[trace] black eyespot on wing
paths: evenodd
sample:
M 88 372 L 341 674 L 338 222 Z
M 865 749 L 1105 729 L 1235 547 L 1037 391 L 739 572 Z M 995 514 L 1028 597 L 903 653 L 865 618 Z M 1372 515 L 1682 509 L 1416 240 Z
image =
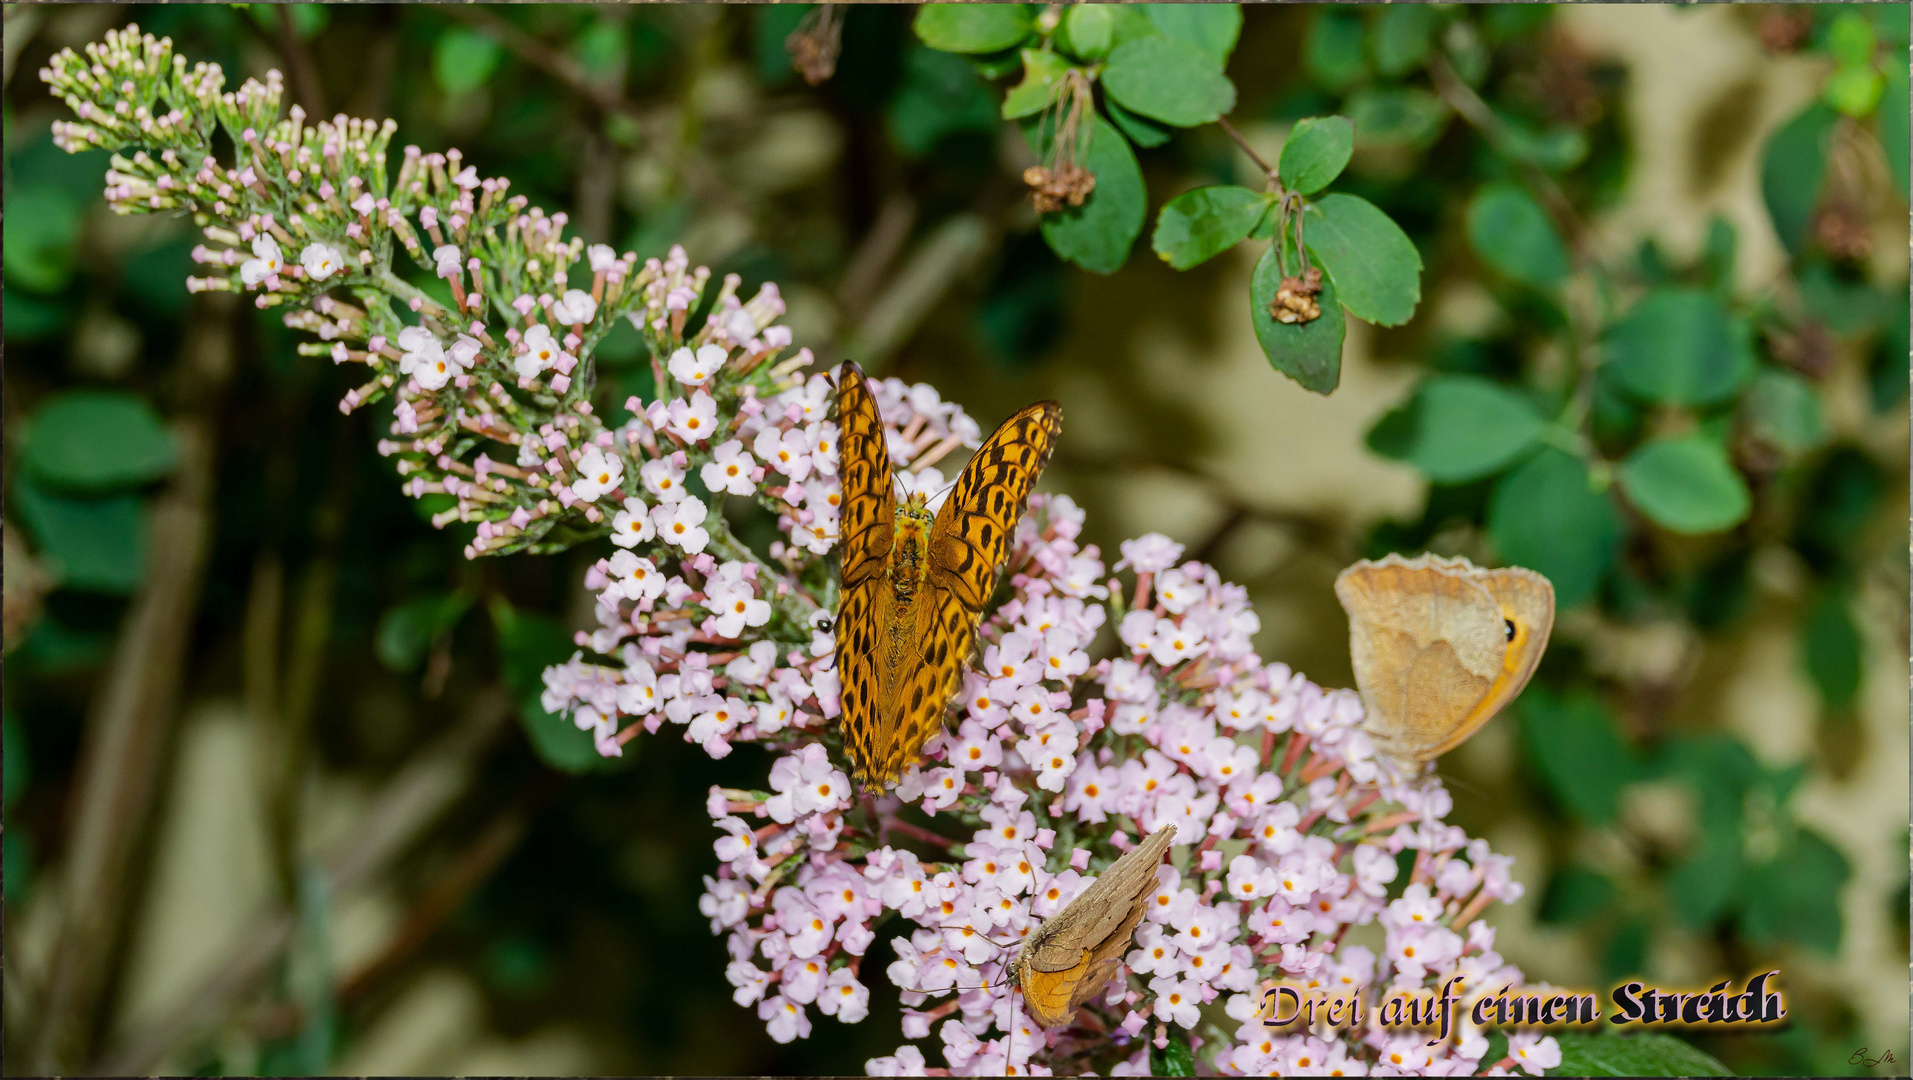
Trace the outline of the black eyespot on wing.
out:
M 1517 627 L 1512 621 L 1504 618 L 1504 624 L 1505 640 L 1509 642 L 1513 641 L 1517 635 Z

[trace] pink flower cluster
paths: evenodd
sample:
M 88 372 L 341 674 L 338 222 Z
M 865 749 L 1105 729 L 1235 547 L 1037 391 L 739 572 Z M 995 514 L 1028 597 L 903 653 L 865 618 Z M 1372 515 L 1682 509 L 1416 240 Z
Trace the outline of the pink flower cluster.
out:
M 282 119 L 278 73 L 227 92 L 218 65 L 187 66 L 166 41 L 129 29 L 50 61 L 42 76 L 79 116 L 54 132 L 63 148 L 145 146 L 114 160 L 107 195 L 122 211 L 192 210 L 209 241 L 194 257 L 217 271 L 188 287 L 245 292 L 319 338 L 300 351 L 367 365 L 373 376 L 341 408 L 394 398 L 391 453 L 411 495 L 455 501 L 433 520 L 476 524 L 468 555 L 547 550 L 606 534 L 616 549 L 587 573 L 599 620 L 570 661 L 545 672 L 544 707 L 569 714 L 607 756 L 669 723 L 716 758 L 751 740 L 779 751 L 763 791 L 713 789 L 707 805 L 720 834 L 700 908 L 728 943 L 734 996 L 782 1042 L 810 1035 L 814 1012 L 852 1024 L 869 1014 L 867 958 L 881 931 L 894 958 L 880 972 L 903 992 L 905 1045 L 866 1064 L 872 1073 L 1144 1072 L 1173 1038 L 1218 1072 L 1414 1075 L 1482 1072 L 1488 1042 L 1473 1034 L 1429 1048 L 1426 1036 L 1376 1026 L 1331 1033 L 1271 1031 L 1255 1013 L 1273 980 L 1385 994 L 1463 977 L 1478 990 L 1520 983 L 1479 914 L 1522 893 L 1506 861 L 1444 821 L 1450 799 L 1435 779 L 1400 780 L 1379 770 L 1354 693 L 1325 690 L 1251 650 L 1258 622 L 1244 592 L 1158 534 L 1126 542 L 1114 567 L 1078 540 L 1084 516 L 1065 496 L 1034 497 L 1007 562 L 1013 597 L 982 618 L 978 652 L 944 730 L 891 793 L 858 796 L 839 765 L 832 567 L 841 497 L 831 384 L 792 343 L 775 286 L 742 300 L 733 274 L 706 304 L 710 274 L 678 250 L 648 262 L 564 235 L 565 223 L 447 154 L 407 147 L 395 178 L 385 172 L 391 121 Z M 1177 836 L 1119 974 L 1065 1026 L 1038 1029 L 1005 976 L 1014 949 L 1140 837 L 1172 825 Z M 980 440 L 977 425 L 928 386 L 873 383 L 898 480 L 908 491 L 938 491 L 942 458 Z M 650 351 L 657 401 L 626 400 L 630 421 L 608 426 L 590 397 L 593 350 L 619 319 L 630 320 Z M 782 538 L 761 558 L 732 534 L 724 502 L 743 497 L 775 516 Z M 1485 1073 L 1538 1072 L 1560 1062 L 1553 1039 L 1515 1034 Z M 449 308 L 389 271 L 395 244 L 446 284 Z M 230 164 L 212 158 L 214 124 L 230 136 Z
M 625 668 L 603 668 L 579 658 L 548 673 L 547 708 L 571 707 L 608 745 L 671 721 L 718 756 L 738 739 L 758 738 L 782 748 L 765 792 L 713 789 L 708 807 L 721 833 L 701 909 L 730 947 L 729 981 L 780 1042 L 810 1035 L 814 1012 L 856 1023 L 868 1010 L 866 955 L 892 912 L 903 919 L 882 974 L 903 991 L 906 1046 L 867 1063 L 871 1073 L 1148 1072 L 1148 1047 L 1182 1038 L 1222 1073 L 1327 1072 L 1415 1075 L 1479 1072 L 1488 1045 L 1479 1035 L 1430 1048 L 1425 1035 L 1374 1027 L 1335 1038 L 1273 1032 L 1254 1013 L 1271 980 L 1371 988 L 1374 996 L 1463 974 L 1470 986 L 1519 982 L 1476 917 L 1490 902 L 1522 894 L 1505 860 L 1443 822 L 1450 800 L 1433 778 L 1402 786 L 1380 775 L 1352 692 L 1326 691 L 1250 649 L 1258 623 L 1244 592 L 1158 534 L 1126 542 L 1112 578 L 1096 549 L 1077 544 L 1084 516 L 1066 496 L 1034 496 L 1009 563 L 1014 596 L 982 621 L 979 651 L 946 729 L 891 793 L 859 798 L 832 755 L 836 692 L 831 635 L 820 628 L 801 646 L 722 633 L 710 595 L 747 571 L 712 562 L 647 586 L 683 617 L 647 620 L 608 559 L 593 573 L 604 627 L 590 642 L 598 653 L 623 643 Z M 1119 977 L 1065 1029 L 1039 1030 L 1004 977 L 1015 947 L 1139 837 L 1172 824 L 1179 837 Z M 924 446 L 935 399 L 878 383 L 891 445 Z M 1491 1073 L 1518 1066 L 1539 1073 L 1553 1041 L 1517 1036 Z M 789 580 L 805 580 L 817 552 L 795 542 L 781 552 Z M 1381 952 L 1343 941 L 1350 929 L 1378 924 Z M 945 829 L 914 825 L 902 811 L 913 805 Z M 1402 852 L 1414 853 L 1407 882 L 1396 882 Z

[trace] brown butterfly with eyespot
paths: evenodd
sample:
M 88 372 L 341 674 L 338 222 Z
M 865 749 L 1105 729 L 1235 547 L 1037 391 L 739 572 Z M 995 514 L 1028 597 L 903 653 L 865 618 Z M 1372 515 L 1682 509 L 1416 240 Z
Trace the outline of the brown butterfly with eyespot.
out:
M 1463 558 L 1445 559 L 1428 553 L 1409 560 L 1393 554 L 1378 561 L 1360 560 L 1340 573 L 1334 589 L 1350 620 L 1350 647 L 1356 681 L 1366 712 L 1364 727 L 1384 762 L 1404 779 L 1467 739 L 1520 693 L 1537 666 L 1549 639 L 1554 615 L 1554 588 L 1545 576 L 1521 567 L 1482 569 Z
M 894 495 L 890 455 L 877 405 L 858 366 L 848 361 L 838 369 L 839 472 L 843 491 L 840 532 L 842 590 L 835 619 L 845 751 L 858 784 L 868 791 L 889 788 L 918 759 L 923 746 L 939 729 L 973 645 L 977 622 L 996 583 L 1036 479 L 1050 456 L 1060 425 L 1061 407 L 1049 400 L 1030 405 L 1009 418 L 988 437 L 962 471 L 945 503 L 932 515 L 924 492 L 913 492 L 900 504 Z

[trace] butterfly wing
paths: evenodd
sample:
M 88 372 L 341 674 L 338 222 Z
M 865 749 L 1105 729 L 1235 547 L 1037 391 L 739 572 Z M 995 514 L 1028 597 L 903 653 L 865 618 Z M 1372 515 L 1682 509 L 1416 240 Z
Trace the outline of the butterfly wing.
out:
M 840 558 L 843 584 L 848 587 L 874 577 L 881 577 L 893 546 L 895 501 L 888 452 L 880 414 L 859 367 L 853 362 L 845 362 L 838 370 L 839 473 L 842 485 L 842 506 L 840 512 Z
M 1156 884 L 1156 868 L 1176 832 L 1173 826 L 1158 831 L 1122 857 L 1040 929 L 1019 959 L 1019 974 L 1034 1019 L 1047 1028 L 1067 1021 L 1078 1006 L 1100 992 L 1117 970 Z
M 907 609 L 898 604 L 880 575 L 856 590 L 869 597 L 874 613 L 867 623 L 874 646 L 874 662 L 865 654 L 852 662 L 847 654 L 843 690 L 848 750 L 860 784 L 869 789 L 888 789 L 920 755 L 924 744 L 938 731 L 946 705 L 956 691 L 962 660 L 969 650 L 976 619 L 961 603 L 928 588 Z M 871 724 L 851 723 L 852 678 L 864 680 L 856 692 L 859 709 L 867 709 Z
M 1028 406 L 1001 424 L 974 455 L 938 513 L 930 535 L 930 585 L 954 597 L 972 612 L 979 614 L 993 589 L 1036 478 L 1050 457 L 1060 425 L 1061 408 L 1055 402 L 1045 401 Z
M 1479 581 L 1495 599 L 1501 613 L 1506 644 L 1501 668 L 1486 692 L 1448 738 L 1427 752 L 1429 759 L 1446 752 L 1468 738 L 1521 692 L 1537 667 L 1550 636 L 1554 612 L 1554 592 L 1551 582 L 1543 575 L 1519 566 L 1477 571 Z
M 1401 762 L 1426 762 L 1465 740 L 1518 692 L 1532 672 L 1552 622 L 1552 588 L 1542 576 L 1524 570 L 1482 571 L 1466 561 L 1424 555 L 1408 561 L 1393 555 L 1377 562 L 1357 562 L 1338 577 L 1335 590 L 1350 619 L 1351 658 L 1367 714 L 1365 726 L 1380 751 Z M 1507 629 L 1512 625 L 1529 633 L 1517 642 Z M 1496 594 L 1497 587 L 1509 596 L 1506 605 Z
M 890 598 L 884 574 L 894 542 L 894 499 L 888 453 L 879 412 L 858 366 L 847 361 L 838 370 L 839 474 L 843 489 L 839 536 L 842 585 L 835 627 L 846 752 L 861 780 L 878 749 L 887 742 L 878 734 L 885 688 L 879 674 L 879 651 L 890 647 L 883 630 Z

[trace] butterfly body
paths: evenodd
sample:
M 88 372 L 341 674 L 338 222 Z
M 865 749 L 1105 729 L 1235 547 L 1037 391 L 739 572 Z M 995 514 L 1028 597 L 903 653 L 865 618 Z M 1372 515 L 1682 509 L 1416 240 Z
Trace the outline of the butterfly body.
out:
M 1366 712 L 1364 727 L 1383 759 L 1410 774 L 1468 738 L 1519 694 L 1538 664 L 1551 631 L 1554 611 L 1553 586 L 1544 576 L 1521 567 L 1482 569 L 1465 560 L 1426 555 L 1407 560 L 1392 554 L 1381 560 L 1357 562 L 1338 575 L 1335 592 L 1350 618 L 1351 657 Z
M 1060 422 L 1060 407 L 1044 401 L 1019 411 L 988 437 L 960 475 L 947 500 L 933 513 L 923 492 L 895 499 L 888 448 L 875 402 L 857 365 L 846 362 L 838 372 L 838 408 L 843 499 L 840 526 L 842 588 L 836 620 L 846 752 L 857 782 L 868 791 L 893 786 L 939 728 L 974 642 L 976 625 L 1009 553 L 1009 546 L 1037 476 L 1049 457 Z
M 1175 835 L 1175 826 L 1166 826 L 1117 860 L 1086 889 L 1028 937 L 1011 965 L 1011 974 L 1023 992 L 1030 1017 L 1046 1029 L 1068 1022 L 1079 1006 L 1103 990 L 1118 968 L 1157 884 L 1156 868 Z

